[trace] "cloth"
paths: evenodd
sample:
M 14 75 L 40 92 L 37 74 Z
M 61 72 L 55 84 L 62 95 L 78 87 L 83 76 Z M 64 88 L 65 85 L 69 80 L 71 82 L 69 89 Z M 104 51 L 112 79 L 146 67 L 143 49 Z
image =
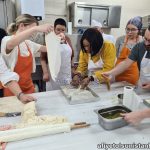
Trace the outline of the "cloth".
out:
M 124 35 L 122 36 L 120 36 L 116 41 L 115 46 L 117 51 L 117 55 L 115 56 L 119 57 L 120 54 L 123 47 L 125 43 L 125 40 L 126 36 Z M 137 43 L 133 44 L 128 44 L 127 42 L 126 47 L 131 50 L 136 44 Z M 143 40 L 142 36 L 139 36 L 139 38 L 138 42 L 142 42 Z
M 14 72 L 11 72 L 7 67 L 1 55 L 0 56 L 0 80 L 4 86 L 7 82 L 8 82 L 12 80 L 14 80 L 18 81 L 19 80 L 19 76 Z
M 103 77 L 101 75 L 102 72 L 105 72 L 110 70 L 113 69 L 115 63 L 116 57 L 116 50 L 114 44 L 107 41 L 104 41 L 103 47 L 101 49 L 101 54 L 99 55 L 100 54 L 93 56 L 95 57 L 92 57 L 92 61 L 95 63 L 101 58 L 104 64 L 102 69 L 99 70 L 94 72 L 94 74 L 99 81 L 100 82 L 102 81 Z M 81 50 L 80 49 L 79 61 L 79 65 L 77 69 L 77 71 L 82 73 L 83 75 L 87 75 L 88 69 L 89 56 L 90 57 L 89 53 L 85 53 Z
M 126 26 L 129 26 L 127 25 L 131 24 L 137 27 L 139 31 L 140 29 L 141 31 L 142 25 L 142 17 L 138 16 L 133 18 L 132 18 L 128 21 Z
M 139 92 L 150 92 L 150 89 L 143 89 L 139 88 L 143 85 L 141 84 L 149 83 L 150 81 L 150 59 L 148 58 L 146 58 L 147 51 L 146 51 L 143 57 L 141 62 L 140 77 L 138 84 L 139 85 L 138 88 Z
M 53 81 L 52 79 L 48 82 L 46 84 L 46 89 L 47 91 L 52 90 L 56 90 L 60 89 L 60 86 L 63 86 L 67 84 L 70 84 L 71 78 L 71 62 L 72 50 L 69 44 L 67 43 L 65 44 L 60 44 L 61 54 L 61 63 L 60 70 L 56 79 L 56 81 Z
M 18 46 L 15 47 L 11 52 L 12 53 L 6 54 L 6 46 L 8 41 L 16 35 L 11 35 L 13 36 L 7 36 L 3 38 L 1 45 L 1 52 L 4 59 L 6 63 L 6 64 L 8 67 L 9 68 L 13 71 L 14 71 L 15 66 L 17 62 L 18 56 Z M 31 50 L 32 55 L 34 56 L 39 50 L 41 46 L 42 45 L 33 42 L 29 40 L 25 40 L 25 42 L 20 43 L 19 46 L 21 50 L 21 56 L 28 56 L 31 54 L 28 51 L 28 50 L 25 43 L 26 42 L 28 46 Z M 33 56 L 33 72 L 35 72 L 36 66 L 35 62 L 35 58 Z
M 134 61 L 137 61 L 138 67 L 140 71 L 141 66 L 141 62 L 144 55 L 146 51 L 147 51 L 147 52 L 146 57 L 147 58 L 149 58 L 150 60 L 150 51 L 148 51 L 146 49 L 144 45 L 144 41 L 141 42 L 136 44 L 131 51 L 131 53 L 128 58 Z
M 134 62 L 127 70 L 120 74 L 115 77 L 116 81 L 126 81 L 132 84 L 136 85 L 139 78 L 139 72 L 137 64 L 137 62 Z M 126 47 L 127 41 L 128 40 L 126 40 L 124 45 L 118 58 L 116 64 L 117 65 L 121 62 L 125 60 L 131 52 L 129 48 Z
M 26 43 L 26 47 L 27 47 L 29 52 L 29 56 L 21 56 L 20 50 L 21 52 L 19 45 L 18 47 L 19 51 L 18 49 L 18 57 L 16 65 L 14 69 L 15 72 L 19 74 L 20 78 L 18 83 L 22 91 L 26 94 L 30 94 L 35 92 L 34 87 L 32 80 L 31 75 L 33 68 L 33 59 L 31 51 L 27 44 Z M 4 96 L 13 96 L 14 94 L 7 88 L 5 88 L 4 91 Z
M 113 43 L 114 45 L 116 41 L 113 35 L 109 35 L 109 34 L 102 33 L 102 37 L 103 35 L 104 40 L 107 40 Z
M 88 68 L 88 76 L 92 76 L 93 72 L 98 70 L 102 69 L 104 64 L 101 58 L 100 56 L 100 58 L 95 64 L 91 59 L 91 57 L 89 57 Z

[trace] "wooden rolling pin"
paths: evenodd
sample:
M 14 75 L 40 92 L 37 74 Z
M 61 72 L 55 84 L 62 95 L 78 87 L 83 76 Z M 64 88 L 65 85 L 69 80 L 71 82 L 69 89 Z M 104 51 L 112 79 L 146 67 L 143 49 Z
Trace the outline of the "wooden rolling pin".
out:
M 80 122 L 78 123 L 73 124 L 75 125 L 71 125 L 71 129 L 76 129 L 88 127 L 91 125 L 89 124 L 88 124 L 85 122 Z

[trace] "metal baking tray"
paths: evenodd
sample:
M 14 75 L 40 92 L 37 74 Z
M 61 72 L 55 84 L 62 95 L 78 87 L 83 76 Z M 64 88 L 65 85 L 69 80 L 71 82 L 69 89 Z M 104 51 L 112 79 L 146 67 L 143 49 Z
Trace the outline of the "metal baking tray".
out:
M 79 104 L 84 103 L 95 102 L 100 100 L 100 98 L 93 90 L 88 87 L 84 90 L 86 90 L 90 91 L 93 96 L 93 98 L 83 98 L 83 97 L 79 99 L 72 99 L 72 97 L 70 95 L 71 91 L 76 90 L 74 89 L 78 90 L 78 88 L 76 88 L 71 85 L 67 85 L 65 86 L 61 86 L 61 90 L 63 94 L 66 98 L 67 99 L 69 104 Z M 67 88 L 67 93 L 66 91 Z
M 132 111 L 126 107 L 122 105 L 117 105 L 115 106 L 106 108 L 100 109 L 95 110 L 95 111 L 98 115 L 99 124 L 105 129 L 107 130 L 111 130 L 125 126 L 128 124 L 120 115 L 120 113 L 128 113 Z

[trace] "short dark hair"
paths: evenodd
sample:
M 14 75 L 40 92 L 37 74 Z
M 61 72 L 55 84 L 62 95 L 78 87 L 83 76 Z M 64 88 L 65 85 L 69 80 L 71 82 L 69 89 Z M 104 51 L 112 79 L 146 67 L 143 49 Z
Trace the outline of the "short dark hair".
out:
M 97 29 L 93 28 L 90 28 L 88 29 L 84 32 L 80 42 L 81 47 L 82 51 L 86 53 L 86 51 L 83 44 L 83 40 L 85 40 L 85 39 L 89 42 L 90 46 L 90 50 L 91 48 L 90 52 L 91 56 L 93 56 L 97 54 L 100 50 L 102 46 L 104 41 L 102 35 Z
M 60 18 L 59 18 L 57 19 L 56 19 L 54 23 L 54 27 L 56 27 L 58 25 L 62 25 L 66 27 L 66 21 L 64 19 Z

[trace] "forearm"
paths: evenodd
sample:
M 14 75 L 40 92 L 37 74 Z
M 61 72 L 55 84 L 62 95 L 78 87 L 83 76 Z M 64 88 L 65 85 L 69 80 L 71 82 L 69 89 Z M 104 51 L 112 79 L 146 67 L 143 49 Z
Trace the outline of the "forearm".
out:
M 36 28 L 37 27 L 33 27 L 29 29 L 21 32 L 12 37 L 7 43 L 7 51 L 5 52 L 10 53 L 11 51 L 11 50 L 22 42 L 31 37 L 33 34 L 34 33 L 37 31 Z
M 146 118 L 150 118 L 150 109 L 148 108 L 149 109 L 145 109 L 141 111 L 141 115 L 143 119 Z
M 133 61 L 127 58 L 125 61 L 123 61 L 116 66 L 115 68 L 110 71 L 113 76 L 116 76 L 120 74 L 129 68 L 129 67 L 133 62 Z
M 22 93 L 22 91 L 18 83 L 16 82 L 18 81 L 12 81 L 8 82 L 5 86 L 9 88 L 13 94 L 17 96 L 21 91 Z
M 46 61 L 47 57 L 47 53 L 41 53 L 40 57 L 41 67 L 42 65 L 43 74 L 46 73 L 48 73 L 48 69 Z
M 46 46 L 44 46 L 42 45 L 39 50 L 39 52 L 47 52 L 47 50 Z
M 42 60 L 41 63 L 43 74 L 48 73 L 48 68 L 46 62 L 47 61 Z

